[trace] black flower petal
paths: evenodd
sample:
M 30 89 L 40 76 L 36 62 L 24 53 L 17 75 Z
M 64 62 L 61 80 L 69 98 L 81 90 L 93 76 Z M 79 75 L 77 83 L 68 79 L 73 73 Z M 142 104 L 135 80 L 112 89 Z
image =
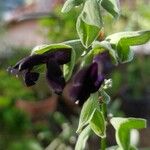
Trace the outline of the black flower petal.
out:
M 65 80 L 63 76 L 63 74 L 60 68 L 60 67 L 57 62 L 53 60 L 49 60 L 47 64 L 45 65 L 47 65 L 47 69 L 46 76 L 49 86 L 53 88 L 52 89 L 56 92 L 55 93 L 59 94 L 63 92 L 62 91 L 65 85 Z
M 26 84 L 28 87 L 33 85 L 37 83 L 34 83 L 37 81 L 39 77 L 39 73 L 33 72 L 26 72 L 24 75 L 24 80 Z
M 98 74 L 98 64 L 96 63 L 92 63 L 91 65 L 80 70 L 76 73 L 73 79 L 73 81 L 72 85 L 70 89 L 70 94 L 71 98 L 73 101 L 77 101 L 77 100 L 79 101 L 79 105 L 81 105 L 87 100 L 91 93 L 93 93 L 97 91 L 100 87 L 104 80 L 104 76 L 102 74 Z
M 18 66 L 19 68 L 18 67 L 19 71 L 20 71 L 28 69 L 32 69 L 34 66 L 39 65 L 45 63 L 46 63 L 47 59 L 47 55 L 43 54 L 41 55 L 33 55 L 25 58 L 20 61 L 19 60 L 19 65 L 18 63 L 14 66 Z
M 55 52 L 55 54 L 54 58 L 56 62 L 60 65 L 62 65 L 68 63 L 71 59 L 71 52 L 70 48 L 66 49 L 65 47 L 64 51 L 62 48 L 61 51 L 59 51 Z
M 101 53 L 94 57 L 93 62 L 97 62 L 99 67 L 99 72 L 103 73 L 101 74 L 106 74 L 110 73 L 113 67 L 113 66 L 110 55 L 108 51 L 104 51 L 106 52 Z
M 15 69 L 20 71 L 28 69 L 32 69 L 34 66 L 46 63 L 51 59 L 51 60 L 55 60 L 59 65 L 62 65 L 69 62 L 71 58 L 71 52 L 70 48 L 66 49 L 63 50 L 62 48 L 60 51 L 51 52 L 42 54 L 37 54 L 26 57 L 22 59 L 18 62 L 17 62 L 15 66 L 12 67 L 12 70 Z M 10 68 L 9 69 L 10 71 Z

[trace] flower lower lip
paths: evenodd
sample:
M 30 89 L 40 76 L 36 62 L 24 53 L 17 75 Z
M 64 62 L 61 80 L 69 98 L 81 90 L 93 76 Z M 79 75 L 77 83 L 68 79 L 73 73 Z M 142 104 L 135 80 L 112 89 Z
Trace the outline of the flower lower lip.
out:
M 55 93 L 62 93 L 62 91 L 65 85 L 65 80 L 63 76 L 63 74 L 60 67 L 56 61 L 52 60 L 50 60 L 46 65 L 47 67 L 46 78 L 49 85 L 53 89 Z
M 79 105 L 83 105 L 83 103 L 87 100 L 90 95 L 90 94 L 95 92 L 99 89 L 102 84 L 104 80 L 104 76 L 100 73 L 98 71 L 98 64 L 95 62 L 85 68 L 83 68 L 76 73 L 73 78 L 73 82 L 71 87 L 70 90 L 70 95 L 71 99 L 75 102 L 78 100 L 79 101 Z

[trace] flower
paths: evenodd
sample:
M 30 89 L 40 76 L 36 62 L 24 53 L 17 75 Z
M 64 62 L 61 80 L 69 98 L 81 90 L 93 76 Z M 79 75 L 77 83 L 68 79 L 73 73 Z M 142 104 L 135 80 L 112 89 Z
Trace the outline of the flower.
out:
M 60 94 L 62 91 L 65 85 L 65 80 L 63 76 L 63 74 L 57 62 L 53 60 L 49 60 L 46 65 L 47 66 L 46 77 L 47 80 L 49 84 L 52 88 L 53 90 L 54 88 L 55 93 Z
M 37 83 L 34 83 L 37 81 L 39 77 L 39 73 L 35 72 L 29 72 L 29 71 L 25 73 L 24 76 L 24 80 L 27 86 L 31 86 Z
M 103 52 L 93 58 L 93 60 L 91 64 L 87 66 L 82 68 L 75 74 L 73 78 L 73 82 L 70 88 L 69 93 L 72 101 L 78 101 L 79 103 L 79 105 L 83 105 L 84 102 L 89 98 L 90 94 L 96 92 L 100 88 L 103 83 L 107 73 L 109 72 L 110 66 L 112 66 L 110 62 L 109 53 L 107 52 Z
M 12 67 L 9 67 L 8 70 L 11 73 L 15 75 L 17 75 L 21 74 L 27 86 L 31 86 L 35 84 L 39 77 L 39 73 L 34 71 L 33 70 L 34 67 L 42 64 L 46 64 L 46 78 L 51 88 L 58 94 L 60 94 L 62 91 L 65 85 L 65 80 L 62 73 L 60 66 L 61 65 L 62 65 L 69 62 L 71 58 L 71 52 L 70 48 L 66 49 L 62 49 L 57 51 L 45 53 L 43 54 L 36 54 L 26 57 L 22 59 Z
M 99 72 L 100 72 L 105 75 L 109 74 L 111 71 L 113 67 L 113 66 L 110 55 L 108 51 L 104 51 L 106 52 L 103 52 L 97 55 L 93 58 L 93 62 L 97 62 L 99 66 Z

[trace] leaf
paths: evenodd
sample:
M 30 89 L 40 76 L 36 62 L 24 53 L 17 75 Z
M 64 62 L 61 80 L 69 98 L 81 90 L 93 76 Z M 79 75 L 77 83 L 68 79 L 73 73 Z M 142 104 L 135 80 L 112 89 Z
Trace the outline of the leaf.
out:
M 102 0 L 101 3 L 102 7 L 106 10 L 115 18 L 119 17 L 120 13 L 119 2 L 119 0 Z
M 106 40 L 110 42 L 112 45 L 114 47 L 112 48 L 117 50 L 117 54 L 119 58 L 119 61 L 122 63 L 124 63 L 132 60 L 133 58 L 133 51 L 130 50 L 130 46 L 134 46 L 143 44 L 149 41 L 150 39 L 150 30 L 146 30 L 144 31 L 140 31 L 126 32 L 122 32 L 113 34 L 107 37 Z
M 84 150 L 85 149 L 86 143 L 87 140 L 90 135 L 91 130 L 90 126 L 87 126 L 80 134 L 78 138 L 77 142 L 75 146 L 75 150 Z
M 65 2 L 61 11 L 61 12 L 66 13 L 70 11 L 73 7 L 78 6 L 83 3 L 83 0 L 66 0 L 66 2 Z
M 95 135 L 96 133 L 99 137 L 104 138 L 106 137 L 106 125 L 103 113 L 100 111 L 96 109 L 95 109 L 92 117 L 90 121 L 90 125 L 91 129 L 95 132 Z
M 107 104 L 109 103 L 111 99 L 109 95 L 103 90 L 100 91 L 102 98 L 103 96 L 103 102 Z
M 88 124 L 93 114 L 95 108 L 99 109 L 98 96 L 98 94 L 96 93 L 94 94 L 92 94 L 89 98 L 84 104 L 81 111 L 80 116 L 78 128 L 76 132 L 79 133 L 81 132 L 83 127 Z
M 131 147 L 130 142 L 130 130 L 133 129 L 139 129 L 146 128 L 146 120 L 138 118 L 126 118 L 114 117 L 116 118 L 112 118 L 110 121 L 114 128 L 115 128 L 116 132 L 116 141 L 120 148 L 123 149 L 129 149 Z
M 80 39 L 74 39 L 76 40 L 65 41 L 64 44 L 67 45 L 71 46 L 75 51 L 78 57 L 77 57 L 78 59 L 80 55 L 81 57 L 81 55 L 85 50 L 86 52 L 86 49 L 82 44 Z
M 31 55 L 36 54 L 41 54 L 49 52 L 61 51 L 59 50 L 63 49 L 61 50 L 67 49 L 71 49 L 69 50 L 73 49 L 69 46 L 62 43 L 58 43 L 58 44 L 43 45 L 36 46 L 36 47 L 32 49 Z
M 99 28 L 101 28 L 101 27 L 103 23 L 102 24 L 102 19 L 100 9 L 100 7 L 97 1 L 98 0 L 86 0 L 86 2 L 85 2 L 83 10 L 81 14 L 82 14 L 81 16 L 83 21 L 87 24 L 89 25 L 96 26 Z
M 114 61 L 116 65 L 118 64 L 117 55 L 116 51 L 113 49 L 110 43 L 110 42 L 103 40 L 105 41 L 98 42 L 100 41 L 95 41 L 92 43 L 93 53 L 97 54 L 103 50 L 104 48 L 104 50 L 108 50 Z
M 93 41 L 98 37 L 99 31 L 100 29 L 98 27 L 90 25 L 87 24 L 83 21 L 81 16 L 79 16 L 77 20 L 77 22 L 76 26 L 77 32 L 79 36 L 79 38 L 80 38 L 83 45 L 87 48 L 88 48 Z
M 116 146 L 107 147 L 106 150 L 117 150 L 118 146 L 114 145 Z
M 139 150 L 135 147 L 131 146 L 130 147 L 128 150 Z M 120 147 L 116 147 L 115 149 L 109 149 L 112 150 L 124 150 Z
M 84 51 L 85 50 L 86 50 L 83 46 L 80 40 L 78 38 L 77 40 L 73 40 L 64 42 L 65 44 L 70 46 L 72 47 L 72 51 L 71 60 L 70 62 L 64 65 L 63 66 L 64 78 L 65 76 L 66 80 L 69 80 L 72 74 L 75 64 L 81 56 Z
M 100 10 L 99 4 L 98 4 L 97 0 L 87 0 L 85 3 L 83 10 L 79 16 L 77 20 L 76 26 L 77 32 L 80 38 L 83 45 L 87 48 L 89 47 L 94 40 L 98 37 L 100 29 L 101 29 L 102 25 L 102 20 Z

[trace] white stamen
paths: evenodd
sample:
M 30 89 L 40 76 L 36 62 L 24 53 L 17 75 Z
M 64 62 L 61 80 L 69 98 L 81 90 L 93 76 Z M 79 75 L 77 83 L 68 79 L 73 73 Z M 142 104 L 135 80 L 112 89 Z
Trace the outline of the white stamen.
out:
M 74 102 L 76 103 L 75 104 L 79 105 L 77 104 L 79 104 L 79 100 L 78 100 Z

